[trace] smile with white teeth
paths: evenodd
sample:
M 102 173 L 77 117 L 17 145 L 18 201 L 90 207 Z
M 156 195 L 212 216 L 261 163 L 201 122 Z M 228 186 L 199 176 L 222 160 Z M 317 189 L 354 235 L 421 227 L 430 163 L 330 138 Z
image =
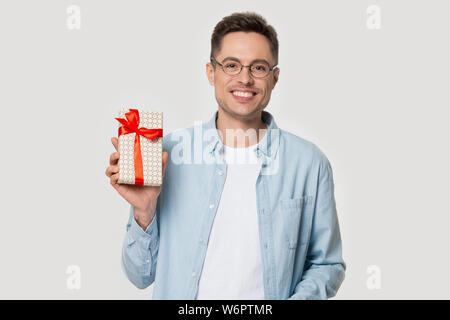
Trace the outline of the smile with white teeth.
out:
M 251 97 L 256 94 L 253 94 L 255 93 L 250 92 L 234 91 L 231 93 L 236 96 L 243 97 Z

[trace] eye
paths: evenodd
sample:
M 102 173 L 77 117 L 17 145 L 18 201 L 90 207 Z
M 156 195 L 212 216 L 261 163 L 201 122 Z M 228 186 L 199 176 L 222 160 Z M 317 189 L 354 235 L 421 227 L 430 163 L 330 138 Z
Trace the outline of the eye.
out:
M 267 70 L 267 66 L 266 66 L 263 64 L 256 64 L 258 65 L 254 65 L 253 67 L 255 70 L 256 71 L 265 72 Z
M 237 65 L 234 63 L 227 63 L 226 65 L 225 63 L 225 68 L 229 69 L 233 69 L 237 68 Z

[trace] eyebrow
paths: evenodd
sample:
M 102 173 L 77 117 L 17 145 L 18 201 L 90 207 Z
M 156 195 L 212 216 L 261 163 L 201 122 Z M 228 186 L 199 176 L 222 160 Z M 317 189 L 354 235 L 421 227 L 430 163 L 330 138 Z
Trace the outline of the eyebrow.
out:
M 222 60 L 222 63 L 228 60 L 236 61 L 237 62 L 241 63 L 241 62 L 238 58 L 232 57 L 227 57 Z M 264 59 L 257 59 L 253 60 L 250 64 L 256 63 L 258 62 L 262 62 L 267 63 L 270 67 L 270 63 Z

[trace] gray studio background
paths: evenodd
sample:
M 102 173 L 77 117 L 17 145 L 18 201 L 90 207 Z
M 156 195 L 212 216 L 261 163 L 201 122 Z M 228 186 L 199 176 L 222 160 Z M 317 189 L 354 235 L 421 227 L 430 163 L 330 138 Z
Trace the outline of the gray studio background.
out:
M 164 133 L 210 119 L 217 107 L 213 89 L 206 80 L 205 65 L 209 58 L 211 33 L 216 23 L 231 12 L 250 10 L 261 14 L 278 30 L 280 46 L 280 77 L 267 110 L 273 113 L 280 127 L 313 142 L 323 150 L 332 164 L 335 182 L 335 193 L 343 243 L 343 253 L 347 266 L 346 278 L 335 299 L 449 298 L 450 260 L 448 253 L 450 210 L 448 194 L 450 152 L 448 146 L 450 50 L 448 39 L 450 27 L 448 1 L 375 0 L 335 1 L 260 1 L 22 1 L 0 2 L 0 74 L 1 140 L 0 298 L 49 299 L 151 299 L 152 287 L 140 291 L 127 280 L 120 267 L 121 250 L 130 205 L 115 192 L 104 173 L 113 149 L 109 139 L 117 134 L 117 111 L 122 107 L 136 106 L 164 113 Z M 68 8 L 74 4 L 80 9 L 80 29 L 70 29 Z M 370 25 L 370 6 L 376 6 L 380 11 L 379 30 Z M 79 269 L 78 287 L 69 286 L 72 265 Z

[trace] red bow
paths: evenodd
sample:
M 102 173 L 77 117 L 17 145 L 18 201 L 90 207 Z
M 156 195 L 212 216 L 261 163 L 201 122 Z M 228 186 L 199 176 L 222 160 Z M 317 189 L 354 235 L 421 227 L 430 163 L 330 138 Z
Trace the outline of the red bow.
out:
M 135 177 L 135 185 L 144 185 L 143 169 L 142 158 L 140 143 L 140 135 L 149 139 L 153 140 L 159 137 L 163 137 L 163 133 L 162 129 L 156 129 L 138 128 L 140 120 L 139 115 L 139 111 L 136 109 L 129 109 L 130 111 L 124 114 L 127 120 L 120 118 L 116 118 L 123 126 L 119 127 L 118 136 L 131 133 L 136 133 L 134 145 L 134 155 Z

